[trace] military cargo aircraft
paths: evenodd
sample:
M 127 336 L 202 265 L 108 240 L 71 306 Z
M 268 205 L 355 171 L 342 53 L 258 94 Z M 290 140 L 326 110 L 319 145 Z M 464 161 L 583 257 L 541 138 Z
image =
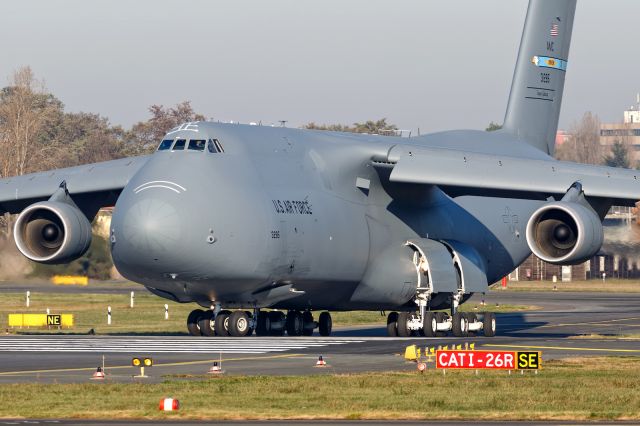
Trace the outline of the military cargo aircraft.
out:
M 0 210 L 18 214 L 14 231 L 16 246 L 31 261 L 50 264 L 68 262 L 84 254 L 91 242 L 91 221 L 102 206 L 115 205 L 110 232 L 112 260 L 123 276 L 147 287 L 154 294 L 179 302 L 194 302 L 206 309 L 195 309 L 187 318 L 187 330 L 194 335 L 245 336 L 254 332 L 259 335 L 311 335 L 317 327 L 324 337 L 332 332 L 331 310 L 387 310 L 387 334 L 395 336 L 483 333 L 492 337 L 496 332 L 495 315 L 458 312 L 458 306 L 475 293 L 481 293 L 524 261 L 532 253 L 553 264 L 573 264 L 587 260 L 600 250 L 603 240 L 602 220 L 611 205 L 632 205 L 640 196 L 639 172 L 556 161 L 552 158 L 565 77 L 576 0 L 530 0 L 503 128 L 494 132 L 458 130 L 407 138 L 205 122 L 188 122 L 168 132 L 152 155 L 37 173 L 0 180 Z

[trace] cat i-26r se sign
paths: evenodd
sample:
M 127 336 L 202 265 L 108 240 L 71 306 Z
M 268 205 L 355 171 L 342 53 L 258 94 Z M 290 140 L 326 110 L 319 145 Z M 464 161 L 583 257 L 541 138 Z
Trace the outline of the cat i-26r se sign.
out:
M 490 351 L 480 350 L 476 351 L 468 350 L 438 350 L 436 353 L 436 368 L 443 369 L 495 369 L 510 370 L 541 369 L 541 352 L 533 351 Z

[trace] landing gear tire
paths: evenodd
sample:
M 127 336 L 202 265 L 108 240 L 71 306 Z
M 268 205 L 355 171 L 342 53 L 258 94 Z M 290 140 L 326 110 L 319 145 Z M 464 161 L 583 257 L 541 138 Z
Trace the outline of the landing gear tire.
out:
M 189 314 L 187 318 L 187 327 L 188 331 L 191 336 L 200 336 L 201 334 L 198 322 L 199 322 L 200 318 L 205 312 L 200 309 L 196 309 Z
M 269 334 L 273 336 L 283 336 L 285 331 L 286 324 L 285 317 L 283 313 L 279 311 L 272 311 L 268 313 L 269 317 L 270 324 L 269 329 Z
M 446 321 L 447 319 L 447 314 L 444 312 L 436 312 L 436 319 L 437 323 L 442 323 Z M 447 332 L 445 331 L 437 331 L 436 336 L 439 337 L 445 337 L 447 336 Z
M 204 311 L 200 317 L 198 323 L 200 332 L 202 336 L 215 336 L 216 334 L 214 327 L 214 313 L 211 311 Z
M 268 336 L 270 328 L 270 322 L 269 313 L 260 311 L 258 314 L 256 321 L 256 329 L 255 331 L 257 336 Z
M 455 337 L 465 337 L 468 332 L 468 321 L 465 314 L 460 312 L 458 312 L 453 315 L 452 320 L 452 332 Z
M 312 312 L 308 311 L 304 311 L 302 315 L 303 323 L 303 328 L 302 335 L 307 336 L 312 336 L 315 327 L 314 320 Z
M 425 313 L 423 320 L 423 332 L 425 337 L 436 337 L 437 333 L 437 324 L 436 315 L 431 311 Z
M 332 320 L 331 316 L 329 312 L 322 312 L 319 317 L 318 323 L 319 333 L 322 336 L 330 336 L 332 329 Z
M 397 335 L 400 337 L 411 337 L 412 331 L 408 327 L 408 322 L 411 318 L 411 313 L 405 312 L 401 312 L 398 314 L 397 327 Z
M 214 328 L 217 336 L 229 336 L 228 324 L 228 320 L 230 315 L 230 311 L 220 311 L 217 315 L 214 322 Z
M 243 337 L 248 336 L 251 330 L 250 323 L 250 319 L 245 311 L 235 311 L 228 317 L 228 330 L 230 335 L 236 337 Z
M 484 315 L 483 324 L 483 328 L 484 336 L 489 337 L 494 337 L 496 333 L 496 324 L 495 313 L 491 312 L 486 312 Z
M 397 325 L 398 319 L 398 313 L 396 312 L 390 312 L 387 318 L 387 335 L 390 337 L 397 337 L 398 335 Z
M 297 336 L 301 336 L 303 332 L 303 319 L 302 314 L 298 311 L 289 311 L 286 318 L 286 330 L 288 335 L 293 337 Z
M 477 320 L 477 315 L 474 313 L 466 313 L 467 321 L 468 325 L 476 322 Z M 469 330 L 469 326 L 467 326 L 467 335 L 468 337 L 472 337 L 476 336 L 476 332 L 474 331 Z

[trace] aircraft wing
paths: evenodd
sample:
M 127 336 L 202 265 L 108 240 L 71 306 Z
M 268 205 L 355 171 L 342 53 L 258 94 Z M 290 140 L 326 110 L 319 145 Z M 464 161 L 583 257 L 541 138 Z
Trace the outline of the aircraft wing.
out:
M 389 177 L 390 182 L 437 185 L 453 195 L 512 196 L 526 198 L 546 198 L 550 196 L 563 195 L 574 182 L 580 182 L 586 197 L 605 198 L 618 205 L 634 205 L 640 198 L 640 170 L 635 170 L 597 166 L 551 160 L 538 160 L 438 148 L 403 146 L 398 145 L 391 148 L 386 158 L 374 158 L 374 164 L 380 168 L 392 168 Z
M 18 213 L 27 206 L 35 202 L 48 199 L 60 186 L 62 182 L 66 182 L 67 189 L 72 196 L 78 196 L 86 198 L 94 198 L 91 204 L 99 204 L 101 208 L 113 202 L 113 198 L 107 195 L 122 190 L 131 178 L 147 161 L 150 156 L 140 156 L 78 166 L 24 175 L 10 178 L 0 179 L 0 212 Z M 95 199 L 103 196 L 104 202 Z

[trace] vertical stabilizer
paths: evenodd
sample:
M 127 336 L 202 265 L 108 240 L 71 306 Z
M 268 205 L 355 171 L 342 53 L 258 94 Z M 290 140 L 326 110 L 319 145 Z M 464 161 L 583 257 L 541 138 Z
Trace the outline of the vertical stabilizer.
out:
M 503 127 L 504 131 L 512 133 L 522 140 L 551 155 L 553 154 L 562 97 L 576 3 L 576 0 L 530 0 L 526 18 Z

